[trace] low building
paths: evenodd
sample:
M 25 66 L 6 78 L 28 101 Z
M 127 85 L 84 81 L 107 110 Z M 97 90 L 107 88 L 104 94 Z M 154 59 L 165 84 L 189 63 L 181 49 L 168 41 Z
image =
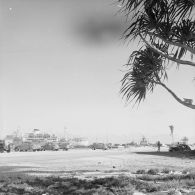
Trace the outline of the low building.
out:
M 13 144 L 13 141 L 15 136 L 13 135 L 7 135 L 4 140 L 5 141 L 5 145 L 12 144 Z
M 23 139 L 23 141 L 36 142 L 57 142 L 58 140 L 57 136 L 48 134 L 49 133 L 43 133 L 39 130 L 38 129 L 34 129 L 33 132 L 28 133 L 24 134 Z
M 86 138 L 82 138 L 78 137 L 80 138 L 74 138 L 70 140 L 70 144 L 75 147 L 88 147 L 89 146 L 89 142 Z
M 141 141 L 140 142 L 140 146 L 147 146 L 148 144 L 148 142 L 145 137 L 142 137 Z

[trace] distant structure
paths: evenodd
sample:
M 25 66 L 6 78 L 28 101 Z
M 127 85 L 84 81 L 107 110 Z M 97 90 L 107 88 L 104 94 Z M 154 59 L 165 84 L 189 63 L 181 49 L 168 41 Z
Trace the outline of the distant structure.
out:
M 14 135 L 7 135 L 4 140 L 5 140 L 5 144 L 8 145 L 9 144 L 13 144 L 13 141 L 15 137 Z
M 85 138 L 77 137 L 75 138 L 74 138 L 70 140 L 70 144 L 75 147 L 85 147 L 89 146 L 89 141 Z
M 15 135 L 15 131 L 13 134 L 7 135 L 6 136 L 4 139 L 5 143 L 5 145 L 7 145 L 12 144 L 17 145 L 21 144 L 22 140 L 22 137 L 17 135 L 16 133 Z
M 143 136 L 140 142 L 140 146 L 147 146 L 148 144 L 148 143 L 147 139 Z
M 57 142 L 58 140 L 57 136 L 48 134 L 49 133 L 43 133 L 38 129 L 34 129 L 32 132 L 24 134 L 23 139 L 23 141 L 32 142 Z
M 34 129 L 33 131 L 34 135 L 42 134 L 40 133 L 42 132 L 38 129 Z
M 6 136 L 4 139 L 6 145 L 10 145 L 9 144 L 17 146 L 22 144 L 24 142 L 28 142 L 36 144 L 46 143 L 50 142 L 54 143 L 65 142 L 70 144 L 71 146 L 79 148 L 82 147 L 87 147 L 89 146 L 89 142 L 87 138 L 80 137 L 70 138 L 69 139 L 66 137 L 58 138 L 56 135 L 42 132 L 40 129 L 34 129 L 32 132 L 26 133 L 20 136 L 15 132 L 14 132 L 11 134 Z
M 183 143 L 184 144 L 188 144 L 189 139 L 185 136 L 181 139 L 182 144 Z
M 132 141 L 126 145 L 131 146 L 137 146 L 138 144 L 136 142 Z

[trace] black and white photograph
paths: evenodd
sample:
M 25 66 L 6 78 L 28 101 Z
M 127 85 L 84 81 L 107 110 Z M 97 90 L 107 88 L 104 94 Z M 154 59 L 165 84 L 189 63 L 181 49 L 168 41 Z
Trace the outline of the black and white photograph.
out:
M 195 195 L 195 0 L 0 0 L 0 195 Z

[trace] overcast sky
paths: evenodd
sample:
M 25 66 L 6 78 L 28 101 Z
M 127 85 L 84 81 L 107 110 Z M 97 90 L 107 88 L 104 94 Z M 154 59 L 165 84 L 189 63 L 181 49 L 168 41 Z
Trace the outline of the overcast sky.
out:
M 0 135 L 2 136 L 17 129 L 28 132 L 35 128 L 63 135 L 65 126 L 69 136 L 79 136 L 88 137 L 92 140 L 105 141 L 118 141 L 116 142 L 139 140 L 144 136 L 153 142 L 157 140 L 164 142 L 170 142 L 170 134 L 169 125 L 174 125 L 176 139 L 186 136 L 190 138 L 190 142 L 195 142 L 195 111 L 178 104 L 164 89 L 156 88 L 153 94 L 149 95 L 146 100 L 138 106 L 126 105 L 119 94 L 123 65 L 127 62 L 129 54 L 138 46 L 134 43 L 126 44 L 119 38 L 123 28 L 121 16 L 115 14 L 119 6 L 111 0 L 10 0 L 0 0 Z M 172 65 L 169 72 L 169 81 L 168 86 L 174 90 L 179 96 L 193 99 L 195 95 L 195 83 L 191 80 L 195 75 L 194 69 L 189 67 L 177 69 Z

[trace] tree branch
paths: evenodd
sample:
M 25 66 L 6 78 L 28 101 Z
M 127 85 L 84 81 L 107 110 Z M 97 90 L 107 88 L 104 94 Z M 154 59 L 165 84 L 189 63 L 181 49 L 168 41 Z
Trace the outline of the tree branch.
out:
M 179 64 L 187 65 L 195 67 L 195 63 L 188 61 L 187 61 L 176 59 L 175 58 L 170 56 L 155 48 L 147 42 L 141 34 L 139 34 L 140 37 L 144 43 L 156 52 L 162 56 L 166 58 Z
M 158 82 L 154 81 L 154 83 L 155 83 L 162 86 L 164 88 L 179 102 L 181 104 L 192 109 L 195 109 L 195 105 L 187 103 L 181 99 L 170 89 L 163 83 L 162 82 Z
M 150 33 L 152 32 L 147 32 L 148 35 L 153 36 L 154 36 L 160 39 L 166 43 L 171 45 L 184 48 L 193 54 L 195 54 L 195 49 L 192 48 L 184 44 L 179 43 L 175 42 L 172 42 L 165 39 L 161 36 L 156 34 Z

